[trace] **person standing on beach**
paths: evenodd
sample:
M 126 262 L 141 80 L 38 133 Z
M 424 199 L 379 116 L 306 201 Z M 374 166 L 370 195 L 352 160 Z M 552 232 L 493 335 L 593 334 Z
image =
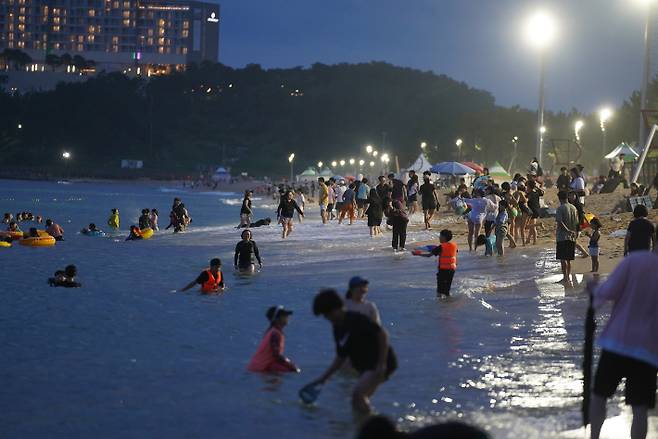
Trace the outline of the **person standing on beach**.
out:
M 560 260 L 563 278 L 560 282 L 567 285 L 571 284 L 571 262 L 575 257 L 575 243 L 578 232 L 578 214 L 576 209 L 572 204 L 568 203 L 568 194 L 564 191 L 559 191 L 558 196 L 560 204 L 556 211 L 556 259 Z
M 419 191 L 421 198 L 421 202 L 423 211 L 425 228 L 427 230 L 431 230 L 431 222 L 436 211 L 440 206 L 437 192 L 435 186 L 430 180 L 431 173 L 428 171 L 423 172 L 423 179 L 424 183 L 420 186 Z
M 391 198 L 394 202 L 396 200 L 405 205 L 407 201 L 407 192 L 406 185 L 399 179 L 395 178 L 395 174 L 391 173 L 388 176 L 388 180 L 390 184 L 391 192 Z
M 571 191 L 575 192 L 578 197 L 580 203 L 584 206 L 585 204 L 585 180 L 581 173 L 581 170 L 577 167 L 573 167 L 570 172 L 572 179 L 570 185 Z
M 480 231 L 482 228 L 483 222 L 487 214 L 496 210 L 496 207 L 491 200 L 483 197 L 483 193 L 479 190 L 474 190 L 474 198 L 465 200 L 466 203 L 471 209 L 468 215 L 468 239 L 469 251 L 473 250 L 474 239 L 480 235 Z M 477 249 L 477 243 L 475 243 L 475 249 Z
M 323 224 L 327 224 L 327 209 L 329 202 L 329 192 L 323 177 L 319 177 L 318 180 L 319 193 L 318 194 L 318 202 L 320 209 L 321 218 Z
M 406 186 L 407 194 L 407 208 L 409 211 L 409 215 L 415 214 L 417 210 L 417 202 L 419 187 L 419 181 L 418 176 L 414 170 L 408 172 L 409 179 Z
M 385 330 L 365 316 L 359 313 L 346 310 L 343 301 L 335 290 L 322 290 L 316 296 L 313 303 L 313 313 L 317 316 L 321 315 L 332 324 L 336 348 L 336 357 L 325 373 L 320 377 L 312 382 L 307 386 L 314 386 L 323 384 L 349 360 L 360 376 L 352 393 L 352 405 L 355 411 L 368 415 L 371 411 L 369 399 L 381 384 L 387 380 L 397 368 L 397 359 L 393 350 L 389 343 L 389 337 Z
M 504 241 L 508 234 L 508 220 L 509 222 L 508 208 L 509 206 L 507 200 L 501 200 L 498 205 L 499 211 L 495 220 L 494 225 L 494 231 L 496 240 L 496 244 L 497 252 L 500 257 L 504 256 Z
M 457 266 L 457 260 L 458 248 L 456 243 L 452 242 L 453 233 L 449 230 L 445 229 L 440 231 L 440 245 L 436 247 L 432 250 L 431 254 L 438 257 L 438 269 L 436 277 L 437 281 L 437 297 L 449 297 L 451 286 Z
M 370 236 L 373 237 L 378 236 L 382 233 L 380 229 L 381 223 L 383 219 L 383 204 L 380 198 L 376 189 L 372 187 L 368 200 L 368 207 L 366 211 L 367 217 L 368 226 L 370 230 Z
M 293 192 L 289 189 L 282 198 L 277 209 L 277 218 L 283 229 L 282 234 L 282 239 L 286 239 L 293 230 L 293 222 L 294 212 L 297 211 L 301 217 L 304 217 L 304 213 L 293 199 Z
M 350 184 L 347 188 L 343 193 L 342 198 L 343 203 L 339 216 L 339 224 L 341 224 L 346 215 L 349 217 L 349 224 L 352 225 L 354 221 L 355 217 L 356 203 L 356 195 L 354 189 L 354 184 Z
M 297 204 L 304 213 L 305 210 L 305 202 L 306 200 L 302 189 L 300 187 L 295 193 L 295 199 Z M 301 225 L 302 221 L 302 216 L 298 214 L 298 221 Z M 325 218 L 326 218 L 328 214 L 326 210 L 325 211 Z M 325 222 L 326 224 L 326 219 Z
M 647 219 L 648 213 L 648 209 L 643 205 L 637 205 L 633 211 L 634 218 L 629 224 L 625 238 L 624 245 L 624 254 L 625 256 L 632 252 L 637 251 L 650 250 L 656 246 L 655 226 Z
M 364 177 L 361 181 L 361 183 L 358 188 L 357 193 L 357 207 L 358 209 L 357 214 L 357 218 L 365 218 L 365 212 L 368 206 L 368 200 L 370 189 L 368 185 L 368 180 Z
M 240 223 L 238 228 L 246 227 L 250 227 L 249 226 L 253 220 L 252 199 L 251 201 L 252 193 L 250 190 L 245 191 L 240 213 Z
M 336 202 L 336 195 L 335 191 L 336 187 L 336 183 L 334 179 L 330 178 L 327 185 L 328 191 L 328 202 L 326 215 L 327 217 L 327 221 L 335 219 L 336 217 L 334 209 Z
M 404 210 L 402 203 L 398 200 L 394 200 L 389 211 L 387 223 L 392 226 L 392 246 L 395 251 L 405 251 L 407 228 L 409 221 L 407 214 Z
M 560 190 L 568 191 L 571 181 L 568 169 L 565 167 L 561 167 L 560 171 L 561 173 L 558 177 L 556 183 L 557 189 Z
M 607 300 L 614 303 L 609 319 L 598 340 L 602 350 L 595 376 L 590 408 L 591 430 L 591 439 L 598 439 L 606 416 L 606 401 L 613 396 L 622 378 L 626 378 L 625 403 L 632 406 L 633 418 L 631 428 L 631 439 L 644 439 L 647 435 L 647 411 L 655 407 L 656 397 L 656 380 L 658 373 L 658 297 L 655 290 L 658 283 L 658 251 L 636 251 L 622 260 L 604 284 L 598 285 L 592 283 L 588 284 L 588 289 L 593 296 L 593 306 L 598 310 Z

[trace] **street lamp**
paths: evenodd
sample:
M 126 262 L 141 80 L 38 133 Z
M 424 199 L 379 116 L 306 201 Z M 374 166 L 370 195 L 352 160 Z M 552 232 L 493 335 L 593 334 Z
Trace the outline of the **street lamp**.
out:
M 355 161 L 355 159 L 354 158 L 350 158 L 349 160 L 349 164 L 352 165 L 354 165 Z
M 537 126 L 538 127 L 536 152 L 538 161 L 540 166 L 542 165 L 543 145 L 543 134 L 540 128 L 544 126 L 545 88 L 545 76 L 546 64 L 545 55 L 547 50 L 555 39 L 557 31 L 556 23 L 553 17 L 545 11 L 537 11 L 527 19 L 525 30 L 525 36 L 530 45 L 534 47 L 540 54 L 540 75 L 538 113 Z
M 645 145 L 648 126 L 645 126 L 644 114 L 642 110 L 648 109 L 648 91 L 651 73 L 651 54 L 652 30 L 651 26 L 652 18 L 652 6 L 653 0 L 639 0 L 646 8 L 646 18 L 644 32 L 644 64 L 640 100 L 640 117 L 638 145 L 643 149 Z
M 378 155 L 380 153 L 376 150 L 373 150 L 372 154 L 374 158 L 375 156 L 375 159 Z
M 339 165 L 340 163 L 340 165 L 342 168 L 345 164 L 345 160 L 340 160 Z
M 293 162 L 295 157 L 295 153 L 291 153 L 288 158 L 288 160 L 290 164 L 290 181 L 292 184 L 294 176 L 293 167 Z
M 375 162 L 374 161 L 370 161 L 369 166 L 370 164 L 371 169 L 372 168 L 375 166 Z
M 320 161 L 317 163 L 318 169 L 321 169 L 323 165 L 323 163 L 324 162 Z
M 17 127 L 18 129 L 22 129 L 23 127 L 21 123 L 18 123 Z
M 458 161 L 461 161 L 461 155 L 463 140 L 460 138 L 458 138 L 455 143 L 458 149 Z
M 421 149 L 424 151 L 427 146 L 427 143 L 426 142 L 422 142 L 420 145 Z
M 575 122 L 574 128 L 575 138 L 577 143 L 580 143 L 580 132 L 583 127 L 584 127 L 584 122 L 581 120 L 579 120 Z
M 607 141 L 606 124 L 612 116 L 612 110 L 608 107 L 603 107 L 599 112 L 600 127 L 602 134 L 602 157 L 605 156 L 607 148 Z
M 62 153 L 62 157 L 67 160 L 71 158 L 71 153 L 66 151 Z
M 338 163 L 336 161 L 332 161 L 331 164 L 332 168 L 336 168 L 336 167 Z
M 373 147 L 371 145 L 367 145 L 366 147 L 366 151 L 369 155 L 373 153 Z

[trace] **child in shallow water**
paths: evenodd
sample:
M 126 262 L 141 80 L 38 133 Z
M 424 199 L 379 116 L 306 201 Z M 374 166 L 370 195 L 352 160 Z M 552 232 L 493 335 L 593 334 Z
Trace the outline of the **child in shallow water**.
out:
M 300 370 L 296 367 L 292 361 L 284 356 L 285 338 L 283 331 L 284 327 L 288 324 L 289 317 L 293 312 L 286 309 L 282 306 L 273 306 L 268 309 L 266 316 L 270 325 L 258 347 L 256 352 L 249 363 L 247 369 L 252 372 L 299 372 Z
M 602 225 L 599 219 L 595 217 L 589 222 L 592 232 L 590 235 L 590 239 L 588 248 L 591 259 L 592 268 L 591 273 L 597 273 L 599 269 L 599 248 L 600 230 Z

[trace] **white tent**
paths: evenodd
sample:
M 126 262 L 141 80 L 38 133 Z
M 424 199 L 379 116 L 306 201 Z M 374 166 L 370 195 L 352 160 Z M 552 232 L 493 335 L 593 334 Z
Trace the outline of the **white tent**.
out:
M 424 153 L 421 153 L 414 163 L 407 168 L 401 169 L 399 177 L 402 181 L 406 182 L 409 178 L 408 176 L 408 172 L 413 170 L 420 177 L 422 183 L 422 176 L 423 172 L 427 171 L 431 171 L 432 165 L 427 158 Z M 433 178 L 438 178 L 438 174 L 433 174 Z
M 624 153 L 626 161 L 638 159 L 639 155 L 632 147 L 625 143 L 622 143 L 615 148 L 615 149 L 605 156 L 606 159 L 611 159 L 616 157 L 620 155 Z
M 311 167 L 309 167 L 304 171 L 296 176 L 296 181 L 301 182 L 311 182 L 317 180 L 318 176 L 317 172 L 316 172 L 315 168 Z

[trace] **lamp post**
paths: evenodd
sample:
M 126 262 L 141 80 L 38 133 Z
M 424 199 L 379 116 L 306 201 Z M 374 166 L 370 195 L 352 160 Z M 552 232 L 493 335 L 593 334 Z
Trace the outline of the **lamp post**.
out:
M 640 109 L 640 116 L 639 131 L 638 146 L 644 148 L 646 140 L 647 128 L 642 111 L 646 109 L 648 105 L 648 90 L 650 78 L 651 60 L 651 28 L 652 6 L 653 0 L 643 0 L 646 6 L 646 17 L 644 33 L 644 64 L 641 88 Z
M 291 153 L 288 158 L 288 160 L 290 164 L 290 182 L 292 185 L 294 176 L 293 162 L 295 157 L 295 153 Z
M 461 159 L 461 156 L 463 141 L 461 138 L 458 138 L 455 143 L 458 149 L 458 160 L 460 163 Z
M 68 164 L 71 158 L 71 153 L 67 151 L 65 151 L 62 153 L 62 157 L 64 161 L 64 164 L 66 172 L 65 173 L 65 177 L 68 176 Z
M 353 166 L 354 166 L 354 176 L 356 179 L 356 175 L 357 173 L 355 164 L 356 162 L 354 158 L 350 158 L 349 160 L 349 164 Z
M 606 124 L 612 116 L 612 110 L 608 107 L 603 107 L 599 112 L 599 116 L 600 126 L 602 134 L 601 153 L 602 155 L 601 160 L 603 161 L 606 154 L 607 148 L 607 139 Z
M 574 129 L 575 139 L 577 144 L 580 144 L 580 132 L 583 127 L 584 127 L 584 122 L 581 120 L 577 120 L 574 125 Z
M 336 162 L 338 161 L 332 161 L 331 164 L 332 168 L 336 168 L 338 163 Z
M 384 172 L 387 173 L 388 171 L 388 164 L 390 160 L 390 159 L 387 153 L 383 154 L 382 153 L 381 160 L 384 165 Z
M 321 172 L 322 165 L 323 167 L 323 162 L 321 161 L 320 160 L 317 164 L 319 172 L 320 170 Z
M 371 145 L 367 145 L 366 147 L 366 151 L 368 155 L 371 155 L 373 152 L 373 147 Z
M 345 166 L 345 162 L 346 164 L 345 160 L 340 160 L 339 163 L 341 167 Z
M 359 165 L 359 172 L 363 171 L 362 170 L 363 165 L 364 167 L 365 161 L 366 160 L 361 159 L 360 158 L 358 163 Z
M 543 146 L 543 134 L 540 129 L 544 126 L 545 94 L 546 51 L 554 40 L 556 35 L 556 24 L 552 16 L 543 11 L 537 11 L 527 19 L 525 30 L 526 38 L 531 45 L 539 52 L 540 58 L 539 98 L 537 116 L 537 137 L 536 154 L 540 166 L 542 166 Z

